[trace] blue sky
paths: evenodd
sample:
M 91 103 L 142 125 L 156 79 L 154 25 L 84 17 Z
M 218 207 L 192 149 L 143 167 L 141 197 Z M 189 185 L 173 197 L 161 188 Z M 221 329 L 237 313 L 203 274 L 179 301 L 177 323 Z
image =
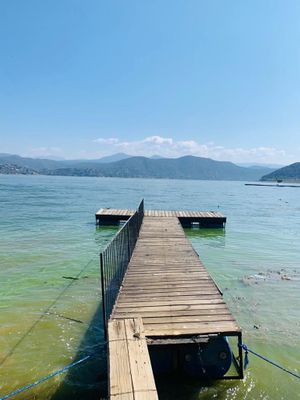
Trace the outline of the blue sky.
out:
M 113 0 L 109 1 L 93 0 L 1 0 L 0 8 L 0 151 L 31 156 L 52 156 L 68 158 L 94 158 L 117 152 L 144 155 L 158 154 L 173 157 L 190 154 L 238 162 L 260 162 L 286 164 L 300 160 L 300 1 L 252 0 L 247 1 L 155 0 L 147 1 Z

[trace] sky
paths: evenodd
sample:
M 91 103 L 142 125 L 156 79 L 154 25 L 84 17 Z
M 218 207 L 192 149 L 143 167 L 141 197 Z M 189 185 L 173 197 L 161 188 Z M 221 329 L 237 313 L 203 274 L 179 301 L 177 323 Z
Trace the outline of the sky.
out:
M 11 153 L 34 157 L 51 157 L 71 159 L 96 158 L 119 152 L 135 155 L 177 157 L 188 154 L 238 162 L 289 164 L 300 160 L 300 2 L 291 0 L 214 0 L 210 1 L 194 0 L 109 0 L 0 0 L 0 153 Z

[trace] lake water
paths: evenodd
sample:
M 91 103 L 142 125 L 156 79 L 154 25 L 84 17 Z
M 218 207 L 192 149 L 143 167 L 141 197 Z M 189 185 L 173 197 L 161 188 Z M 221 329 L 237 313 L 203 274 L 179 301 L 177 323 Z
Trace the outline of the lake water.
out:
M 86 354 L 95 354 L 96 358 L 74 369 L 69 373 L 58 376 L 14 398 L 19 399 L 57 400 L 98 399 L 106 396 L 106 365 L 100 307 L 99 272 L 98 254 L 116 232 L 116 227 L 95 228 L 94 212 L 101 207 L 135 208 L 144 196 L 146 208 L 205 210 L 219 210 L 227 216 L 226 230 L 185 230 L 201 259 L 224 293 L 225 300 L 243 330 L 244 342 L 251 348 L 299 374 L 300 368 L 300 189 L 286 188 L 245 186 L 243 182 L 223 182 L 201 181 L 25 176 L 0 176 L 0 398 L 13 390 L 36 380 L 64 366 Z M 162 399 L 289 399 L 300 399 L 300 381 L 250 355 L 250 366 L 243 381 L 221 381 L 205 385 L 192 382 L 158 382 Z

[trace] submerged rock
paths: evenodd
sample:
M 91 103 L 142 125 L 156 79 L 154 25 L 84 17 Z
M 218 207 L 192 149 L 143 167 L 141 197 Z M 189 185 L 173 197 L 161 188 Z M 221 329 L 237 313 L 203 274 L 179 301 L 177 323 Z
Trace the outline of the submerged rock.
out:
M 259 272 L 256 274 L 243 276 L 240 280 L 244 285 L 249 286 L 256 285 L 266 281 L 279 281 L 281 280 L 288 281 L 296 279 L 296 275 L 294 275 L 288 274 L 286 270 L 282 268 L 281 270 L 268 270 L 264 273 L 265 272 Z

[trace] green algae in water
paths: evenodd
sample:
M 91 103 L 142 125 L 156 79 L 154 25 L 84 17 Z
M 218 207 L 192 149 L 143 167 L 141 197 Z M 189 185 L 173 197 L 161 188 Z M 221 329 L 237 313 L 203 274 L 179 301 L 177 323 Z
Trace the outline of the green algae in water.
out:
M 15 398 L 48 400 L 95 399 L 106 396 L 106 357 L 103 339 L 100 302 L 98 254 L 116 232 L 116 228 L 95 228 L 94 212 L 100 207 L 135 208 L 141 197 L 145 197 L 147 208 L 207 210 L 219 210 L 227 216 L 228 220 L 225 230 L 185 230 L 205 265 L 223 291 L 227 304 L 243 329 L 245 343 L 260 353 L 299 373 L 300 269 L 299 241 L 300 237 L 300 214 L 298 194 L 291 188 L 270 188 L 246 187 L 240 182 L 221 182 L 45 177 L 0 176 L 0 254 L 1 258 L 0 349 L 0 394 L 4 395 L 60 368 L 88 353 L 96 355 L 96 359 L 81 366 L 69 373 L 61 375 Z M 162 399 L 297 399 L 299 395 L 299 381 L 250 356 L 250 366 L 243 381 L 202 383 L 177 380 L 157 382 Z M 64 276 L 75 277 L 87 265 L 78 280 L 65 280 Z

